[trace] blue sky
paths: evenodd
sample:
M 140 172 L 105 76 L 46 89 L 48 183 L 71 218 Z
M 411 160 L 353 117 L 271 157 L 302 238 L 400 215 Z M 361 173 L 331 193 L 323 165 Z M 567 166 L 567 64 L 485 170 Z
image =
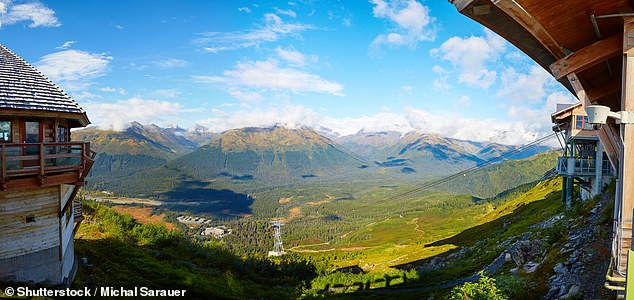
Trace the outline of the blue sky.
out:
M 233 128 L 284 124 L 290 127 L 307 126 L 345 136 L 360 131 L 397 130 L 403 132 L 418 130 L 456 138 L 517 144 L 528 142 L 550 131 L 550 114 L 557 103 L 576 101 L 551 76 L 507 42 L 461 14 L 448 1 L 426 0 L 318 1 L 314 0 L 266 1 L 0 1 L 0 36 L 3 44 L 34 65 L 66 91 L 83 106 L 95 126 L 120 130 L 130 121 L 187 127 L 199 124 L 218 132 Z

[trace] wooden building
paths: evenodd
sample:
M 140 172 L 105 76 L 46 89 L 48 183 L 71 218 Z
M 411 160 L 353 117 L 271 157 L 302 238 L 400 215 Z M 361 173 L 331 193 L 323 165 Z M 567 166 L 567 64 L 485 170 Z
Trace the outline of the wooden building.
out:
M 92 165 L 95 153 L 91 151 L 89 143 L 70 142 L 71 128 L 84 127 L 90 124 L 86 114 L 81 107 L 59 88 L 31 65 L 5 47 L 0 44 L 0 281 L 49 285 L 63 285 L 71 283 L 76 269 L 73 246 L 74 235 L 81 221 L 81 205 L 73 200 Z
M 559 157 L 556 169 L 558 175 L 562 176 L 562 200 L 569 205 L 573 199 L 573 188 L 576 183 L 580 188 L 580 196 L 581 200 L 587 200 L 599 194 L 604 186 L 610 181 L 614 173 L 597 135 L 593 125 L 588 123 L 588 118 L 581 104 L 558 104 L 556 112 L 551 115 L 554 131 L 559 134 L 558 137 L 563 147 L 563 155 Z
M 599 1 L 573 0 L 449 0 L 459 12 L 492 30 L 520 49 L 538 64 L 548 71 L 563 85 L 578 98 L 584 108 L 590 105 L 601 105 L 609 107 L 613 111 L 634 111 L 634 0 L 603 0 Z M 620 124 L 609 118 L 608 123 L 595 132 L 612 166 L 616 171 L 616 184 L 613 249 L 606 287 L 621 292 L 625 291 L 626 276 L 634 283 L 634 271 L 627 275 L 627 256 L 632 247 L 632 227 L 634 211 L 634 124 Z

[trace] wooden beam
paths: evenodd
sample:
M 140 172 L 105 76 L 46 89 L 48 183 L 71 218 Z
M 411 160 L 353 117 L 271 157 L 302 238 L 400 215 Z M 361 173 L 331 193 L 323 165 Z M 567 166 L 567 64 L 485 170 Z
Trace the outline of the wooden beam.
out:
M 621 80 L 619 79 L 617 80 L 613 80 L 607 84 L 591 89 L 587 90 L 587 95 L 591 103 L 596 104 L 597 100 L 610 95 L 617 93 L 621 87 Z
M 563 58 L 565 54 L 562 48 L 558 43 L 540 23 L 520 5 L 514 0 L 492 0 L 492 3 L 512 18 L 532 35 L 557 59 Z
M 624 37 L 620 34 L 616 34 L 607 38 L 594 43 L 573 53 L 566 57 L 560 59 L 550 65 L 551 72 L 556 79 L 559 80 L 574 72 L 577 73 L 581 72 L 597 64 L 622 53 L 623 46 L 622 42 Z
M 621 147 L 620 139 L 616 133 L 612 130 L 608 124 L 607 124 L 596 131 L 598 137 L 603 146 L 605 151 L 612 166 L 615 170 L 619 164 L 620 151 Z M 582 103 L 584 107 L 588 106 L 592 104 L 587 94 L 576 73 L 572 73 L 567 76 L 567 78 L 572 85 L 577 95 L 577 97 Z
M 475 0 L 454 0 L 452 1 L 450 0 L 451 3 L 454 4 L 458 11 L 462 11 L 463 10 L 471 4 Z

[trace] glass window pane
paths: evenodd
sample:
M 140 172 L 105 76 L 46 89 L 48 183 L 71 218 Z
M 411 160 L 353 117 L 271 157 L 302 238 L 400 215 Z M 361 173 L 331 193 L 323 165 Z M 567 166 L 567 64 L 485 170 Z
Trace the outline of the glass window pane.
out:
M 57 132 L 57 142 L 66 142 L 66 128 L 61 126 L 59 126 Z
M 11 141 L 11 121 L 0 121 L 0 141 L 4 142 L 8 142 Z
M 575 128 L 580 129 L 584 128 L 583 127 L 583 121 L 582 116 L 576 116 L 576 124 Z
M 25 129 L 26 133 L 26 137 L 25 139 L 26 143 L 39 143 L 40 141 L 40 129 L 39 122 L 25 122 L 26 127 Z

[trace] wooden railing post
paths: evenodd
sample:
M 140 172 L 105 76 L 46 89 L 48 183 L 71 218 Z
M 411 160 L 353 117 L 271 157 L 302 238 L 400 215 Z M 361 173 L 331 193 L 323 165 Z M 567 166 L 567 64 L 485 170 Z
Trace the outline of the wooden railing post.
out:
M 39 154 L 40 170 L 40 174 L 43 178 L 44 174 L 44 161 L 45 163 L 44 154 L 44 145 L 45 144 L 41 143 L 39 145 Z
M 4 144 L 2 144 L 1 152 L 2 168 L 2 180 L 1 184 L 3 185 L 3 190 L 4 188 L 4 184 L 6 183 L 7 179 L 7 170 L 6 151 L 6 145 Z

